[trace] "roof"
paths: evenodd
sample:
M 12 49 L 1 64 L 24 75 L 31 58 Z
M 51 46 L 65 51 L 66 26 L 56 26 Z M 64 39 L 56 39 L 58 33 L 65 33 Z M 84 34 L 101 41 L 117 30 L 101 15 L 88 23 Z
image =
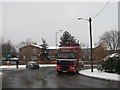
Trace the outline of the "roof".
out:
M 58 49 L 60 47 L 56 46 L 58 47 L 54 46 L 48 46 L 47 49 L 56 49 L 57 48 Z M 35 47 L 42 48 L 42 46 L 38 45 L 30 44 L 30 45 Z M 20 47 L 22 48 L 26 47 L 25 45 L 24 47 Z M 29 46 L 28 44 L 27 46 Z
M 24 48 L 30 46 L 39 47 L 37 48 L 42 48 L 42 47 L 38 45 L 30 44 L 31 45 L 27 45 L 19 48 Z
M 57 48 L 58 49 L 60 47 L 56 46 L 58 47 L 54 46 L 48 46 L 47 49 L 56 49 Z M 32 46 L 40 48 L 42 48 L 42 46 L 38 45 L 32 45 Z
M 35 47 L 42 48 L 40 45 L 38 45 L 30 44 Z
M 72 46 L 70 47 L 66 46 L 63 46 L 65 47 L 60 47 L 61 50 L 61 48 L 64 49 L 69 49 L 74 48 L 78 48 L 80 47 L 76 47 Z
M 81 48 L 83 49 L 91 49 L 91 48 L 90 44 L 89 46 L 85 46 Z M 94 45 L 93 43 L 92 48 L 92 49 L 98 47 L 100 45 Z
M 58 49 L 60 47 L 56 46 L 58 47 L 54 46 L 48 46 L 47 50 L 48 49 Z

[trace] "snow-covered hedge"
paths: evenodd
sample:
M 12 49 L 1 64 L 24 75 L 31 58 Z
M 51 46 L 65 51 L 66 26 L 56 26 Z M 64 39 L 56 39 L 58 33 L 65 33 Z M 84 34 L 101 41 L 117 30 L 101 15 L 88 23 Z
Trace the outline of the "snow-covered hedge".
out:
M 120 73 L 120 55 L 117 53 L 113 53 L 115 54 L 112 54 L 104 58 L 101 65 L 101 69 L 105 71 L 116 72 L 116 73 Z

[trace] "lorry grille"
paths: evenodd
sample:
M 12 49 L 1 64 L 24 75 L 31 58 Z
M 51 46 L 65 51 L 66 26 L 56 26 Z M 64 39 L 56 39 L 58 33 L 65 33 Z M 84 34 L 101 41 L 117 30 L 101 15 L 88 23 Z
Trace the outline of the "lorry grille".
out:
M 69 70 L 71 68 L 67 65 L 61 65 L 61 69 L 65 70 Z

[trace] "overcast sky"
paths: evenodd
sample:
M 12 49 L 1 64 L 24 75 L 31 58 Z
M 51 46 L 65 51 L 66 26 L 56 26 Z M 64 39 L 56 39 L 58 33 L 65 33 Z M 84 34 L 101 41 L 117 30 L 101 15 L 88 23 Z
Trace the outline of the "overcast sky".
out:
M 99 39 L 99 38 L 104 32 L 113 30 L 114 29 L 118 30 L 118 6 L 117 2 L 113 2 L 109 3 L 107 7 L 94 19 L 93 19 L 95 16 L 105 5 L 109 0 L 107 0 L 107 2 L 2 2 L 2 37 L 6 40 L 11 40 L 13 44 L 17 44 L 29 38 L 33 41 L 39 44 L 41 44 L 42 43 L 41 38 L 43 37 L 51 47 L 55 45 L 55 33 L 59 31 L 59 30 L 63 30 L 63 32 L 60 32 L 56 35 L 58 35 L 58 43 L 60 39 L 59 39 L 65 30 L 66 31 L 70 32 L 71 35 L 75 36 L 76 39 L 85 44 L 89 44 L 89 25 L 88 21 L 83 20 L 79 21 L 77 19 L 78 17 L 87 18 L 92 17 L 93 21 L 92 20 L 93 39 L 93 43 L 96 43 Z

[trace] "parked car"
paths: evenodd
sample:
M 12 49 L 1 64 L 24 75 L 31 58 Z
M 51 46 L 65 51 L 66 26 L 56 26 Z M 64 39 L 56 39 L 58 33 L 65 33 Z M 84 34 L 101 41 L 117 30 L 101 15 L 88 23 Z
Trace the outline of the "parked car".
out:
M 51 56 L 50 58 L 51 60 L 55 60 L 57 58 L 55 56 Z
M 39 65 L 34 61 L 29 61 L 26 66 L 26 68 L 31 69 L 39 69 Z

